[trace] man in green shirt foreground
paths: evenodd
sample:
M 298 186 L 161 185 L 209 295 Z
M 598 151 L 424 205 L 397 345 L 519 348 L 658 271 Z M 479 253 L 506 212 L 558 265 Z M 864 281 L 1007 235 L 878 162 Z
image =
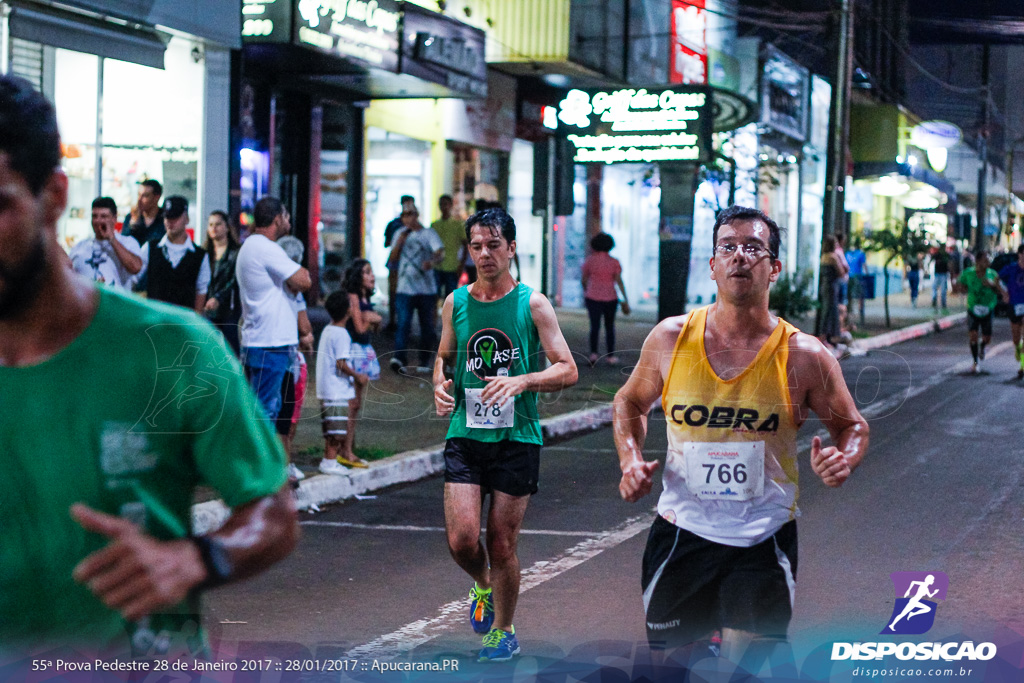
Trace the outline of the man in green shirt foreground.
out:
M 448 295 L 442 309 L 443 329 L 433 374 L 436 414 L 452 416 L 445 451 L 445 482 L 444 503 L 447 538 L 452 557 L 476 582 L 470 593 L 470 624 L 475 632 L 484 634 L 480 661 L 507 661 L 520 652 L 512 620 L 521 583 L 516 544 L 530 495 L 536 493 L 542 438 L 535 393 L 555 391 L 574 385 L 579 375 L 548 298 L 514 279 L 508 269 L 516 251 L 514 220 L 502 209 L 488 209 L 471 216 L 464 227 L 469 249 L 478 269 L 479 280 Z M 480 522 L 483 496 L 492 494 L 487 520 L 486 547 L 480 542 Z M 542 351 L 551 365 L 539 371 Z M 446 379 L 444 367 L 454 367 L 454 379 Z
M 981 364 L 985 357 L 985 349 L 991 340 L 992 332 L 993 312 L 999 297 L 1005 301 L 1009 301 L 1009 295 L 1003 287 L 997 272 L 989 267 L 989 254 L 982 249 L 975 253 L 975 266 L 964 270 L 957 282 L 959 292 L 967 294 L 967 311 L 969 326 L 969 340 L 973 363 L 972 371 L 975 375 L 981 372 Z M 979 347 L 979 328 L 982 336 Z
M 254 575 L 288 554 L 297 541 L 296 513 L 286 482 L 284 453 L 265 421 L 236 361 L 215 329 L 190 312 L 102 288 L 72 272 L 57 240 L 57 223 L 68 202 L 68 178 L 60 167 L 60 140 L 53 107 L 24 80 L 5 76 L 0 77 L 0 388 L 0 456 L 5 474 L 0 480 L 0 649 L 14 655 L 56 645 L 79 646 L 82 654 L 108 657 L 202 655 L 206 649 L 198 602 L 199 590 Z M 190 537 L 190 510 L 196 486 L 214 486 L 232 511 L 224 526 L 208 536 Z

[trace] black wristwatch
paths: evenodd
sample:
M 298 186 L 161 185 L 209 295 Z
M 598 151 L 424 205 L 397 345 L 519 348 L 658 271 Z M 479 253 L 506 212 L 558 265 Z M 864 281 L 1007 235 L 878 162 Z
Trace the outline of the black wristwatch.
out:
M 206 536 L 193 536 L 189 539 L 198 547 L 203 564 L 207 571 L 207 578 L 196 588 L 201 589 L 213 588 L 229 582 L 233 574 L 233 566 L 227 549 L 223 543 L 214 537 Z

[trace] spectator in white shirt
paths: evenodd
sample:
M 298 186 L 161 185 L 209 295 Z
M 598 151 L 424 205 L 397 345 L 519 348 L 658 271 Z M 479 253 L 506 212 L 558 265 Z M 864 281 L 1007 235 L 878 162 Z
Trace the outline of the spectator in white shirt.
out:
M 242 245 L 236 263 L 236 273 L 242 304 L 242 358 L 246 373 L 270 421 L 275 422 L 282 407 L 282 386 L 285 374 L 290 369 L 292 357 L 291 348 L 299 344 L 296 313 L 292 306 L 295 294 L 308 291 L 313 284 L 308 271 L 289 258 L 276 240 L 291 231 L 289 213 L 279 199 L 267 196 L 259 200 L 254 208 L 254 229 Z
M 111 286 L 129 290 L 133 279 L 143 268 L 141 249 L 136 240 L 116 232 L 117 207 L 115 201 L 109 197 L 97 197 L 92 204 L 92 226 L 95 236 L 78 242 L 69 254 L 73 268 L 77 272 L 97 282 L 105 283 Z

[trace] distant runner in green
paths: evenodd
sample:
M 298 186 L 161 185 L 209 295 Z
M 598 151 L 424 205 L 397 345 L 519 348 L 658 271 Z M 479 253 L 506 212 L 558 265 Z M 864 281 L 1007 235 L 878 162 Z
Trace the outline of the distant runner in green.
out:
M 452 415 L 445 451 L 445 517 L 449 549 L 457 564 L 476 581 L 470 593 L 470 623 L 475 632 L 484 634 L 479 661 L 506 661 L 521 652 L 513 623 L 520 582 L 517 540 L 530 495 L 536 493 L 542 440 L 535 393 L 561 390 L 577 383 L 577 369 L 548 298 L 513 279 L 509 269 L 516 252 L 516 223 L 503 209 L 488 209 L 474 214 L 465 224 L 469 251 L 478 269 L 479 280 L 448 295 L 442 309 L 443 329 L 433 377 L 437 415 Z M 484 495 L 491 493 L 485 546 L 480 539 L 480 521 Z M 550 365 L 540 371 L 542 350 Z M 445 367 L 454 367 L 454 378 L 446 378 Z

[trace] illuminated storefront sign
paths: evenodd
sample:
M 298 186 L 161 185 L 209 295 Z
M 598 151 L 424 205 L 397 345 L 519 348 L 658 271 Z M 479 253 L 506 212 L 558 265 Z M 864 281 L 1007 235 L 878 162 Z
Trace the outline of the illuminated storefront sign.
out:
M 485 59 L 485 33 L 481 30 L 437 13 L 407 3 L 404 7 L 403 24 L 403 37 L 400 71 L 421 79 L 446 86 L 454 96 L 482 98 L 487 96 L 487 67 Z
M 397 0 L 242 0 L 242 30 L 243 42 L 266 43 L 293 43 L 307 46 L 364 63 L 369 66 L 391 71 L 398 70 L 399 26 L 401 18 L 401 3 Z
M 786 134 L 795 140 L 804 141 L 807 135 L 808 121 L 807 105 L 810 83 L 809 71 L 777 50 L 768 49 L 765 59 L 761 85 L 761 120 L 776 130 Z
M 698 87 L 678 87 L 664 90 L 626 89 L 615 91 L 593 91 L 571 90 L 558 106 L 560 129 L 576 149 L 574 161 L 578 163 L 608 163 L 674 161 L 706 161 L 711 148 L 712 112 L 710 90 Z
M 708 80 L 708 52 L 706 40 L 706 21 L 705 0 L 673 0 L 670 24 L 671 48 L 669 71 L 669 82 L 683 84 L 705 84 Z

